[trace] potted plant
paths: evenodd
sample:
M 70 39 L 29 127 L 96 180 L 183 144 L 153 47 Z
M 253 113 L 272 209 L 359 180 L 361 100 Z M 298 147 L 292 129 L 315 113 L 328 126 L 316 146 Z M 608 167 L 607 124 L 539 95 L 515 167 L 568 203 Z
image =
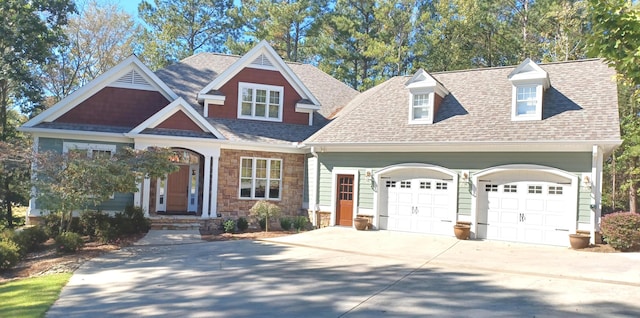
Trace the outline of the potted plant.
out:
M 590 235 L 577 233 L 575 234 L 569 234 L 570 245 L 572 249 L 582 249 L 588 247 L 590 243 Z
M 465 240 L 469 239 L 470 235 L 470 223 L 468 222 L 464 222 L 458 221 L 454 226 L 454 233 L 457 239 L 461 240 Z
M 357 217 L 355 218 L 354 219 L 354 225 L 357 230 L 366 230 L 367 228 L 369 223 L 369 219 L 365 217 Z

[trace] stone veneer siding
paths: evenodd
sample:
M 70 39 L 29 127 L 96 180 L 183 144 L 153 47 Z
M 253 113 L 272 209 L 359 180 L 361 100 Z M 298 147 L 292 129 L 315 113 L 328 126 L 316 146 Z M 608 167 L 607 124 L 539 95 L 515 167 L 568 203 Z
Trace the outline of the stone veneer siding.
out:
M 274 159 L 282 159 L 282 189 L 281 200 L 269 200 L 281 207 L 283 216 L 298 216 L 301 210 L 303 198 L 304 178 L 304 154 L 276 153 L 272 152 L 233 150 L 222 149 L 219 162 L 217 210 L 221 217 L 235 219 L 239 217 L 248 217 L 250 208 L 259 200 L 245 199 L 239 199 L 240 157 L 250 157 Z

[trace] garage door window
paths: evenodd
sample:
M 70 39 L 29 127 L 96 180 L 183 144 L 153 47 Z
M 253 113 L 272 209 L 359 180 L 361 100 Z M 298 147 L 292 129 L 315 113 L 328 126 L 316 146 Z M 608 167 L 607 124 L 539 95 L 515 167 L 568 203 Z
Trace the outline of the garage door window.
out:
M 505 185 L 503 189 L 503 192 L 508 193 L 517 193 L 517 185 Z
M 542 186 L 530 186 L 532 185 L 528 186 L 528 193 L 531 194 L 542 194 Z
M 420 189 L 431 189 L 431 182 L 420 182 Z
M 409 181 L 401 181 L 400 186 L 400 188 L 411 188 L 411 182 Z
M 391 188 L 395 187 L 396 181 L 386 181 L 386 186 L 387 188 Z
M 563 193 L 563 187 L 561 186 L 549 186 L 548 193 L 551 195 L 562 195 Z
M 439 190 L 447 190 L 447 183 L 441 182 L 437 182 L 436 185 L 436 189 Z
M 491 184 L 487 184 L 486 186 L 485 184 L 485 191 L 488 192 L 497 192 L 498 190 L 498 185 Z

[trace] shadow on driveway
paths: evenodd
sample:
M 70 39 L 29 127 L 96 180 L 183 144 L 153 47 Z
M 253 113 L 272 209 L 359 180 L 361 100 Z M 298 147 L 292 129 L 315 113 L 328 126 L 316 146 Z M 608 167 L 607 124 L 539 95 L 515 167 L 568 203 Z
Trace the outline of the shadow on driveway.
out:
M 47 317 L 275 317 L 366 317 L 379 316 L 402 317 L 509 317 L 558 316 L 567 317 L 636 316 L 640 308 L 619 300 L 639 295 L 638 287 L 629 286 L 613 286 L 601 283 L 568 281 L 557 279 L 429 266 L 427 259 L 417 259 L 413 262 L 374 255 L 359 255 L 337 251 L 250 241 L 229 241 L 167 246 L 134 246 L 90 261 L 76 272 Z M 601 302 L 580 299 L 606 289 Z

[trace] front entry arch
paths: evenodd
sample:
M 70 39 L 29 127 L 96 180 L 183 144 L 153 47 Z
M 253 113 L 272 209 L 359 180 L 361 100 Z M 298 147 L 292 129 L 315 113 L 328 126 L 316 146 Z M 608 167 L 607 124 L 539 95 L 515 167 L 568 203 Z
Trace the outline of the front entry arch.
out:
M 188 150 L 178 149 L 174 151 L 175 155 L 171 159 L 178 168 L 178 170 L 170 174 L 164 179 L 158 179 L 156 183 L 157 185 L 156 211 L 174 214 L 190 213 L 196 214 L 201 204 L 201 196 L 202 181 L 200 177 L 202 175 L 201 171 L 203 167 L 200 155 Z

